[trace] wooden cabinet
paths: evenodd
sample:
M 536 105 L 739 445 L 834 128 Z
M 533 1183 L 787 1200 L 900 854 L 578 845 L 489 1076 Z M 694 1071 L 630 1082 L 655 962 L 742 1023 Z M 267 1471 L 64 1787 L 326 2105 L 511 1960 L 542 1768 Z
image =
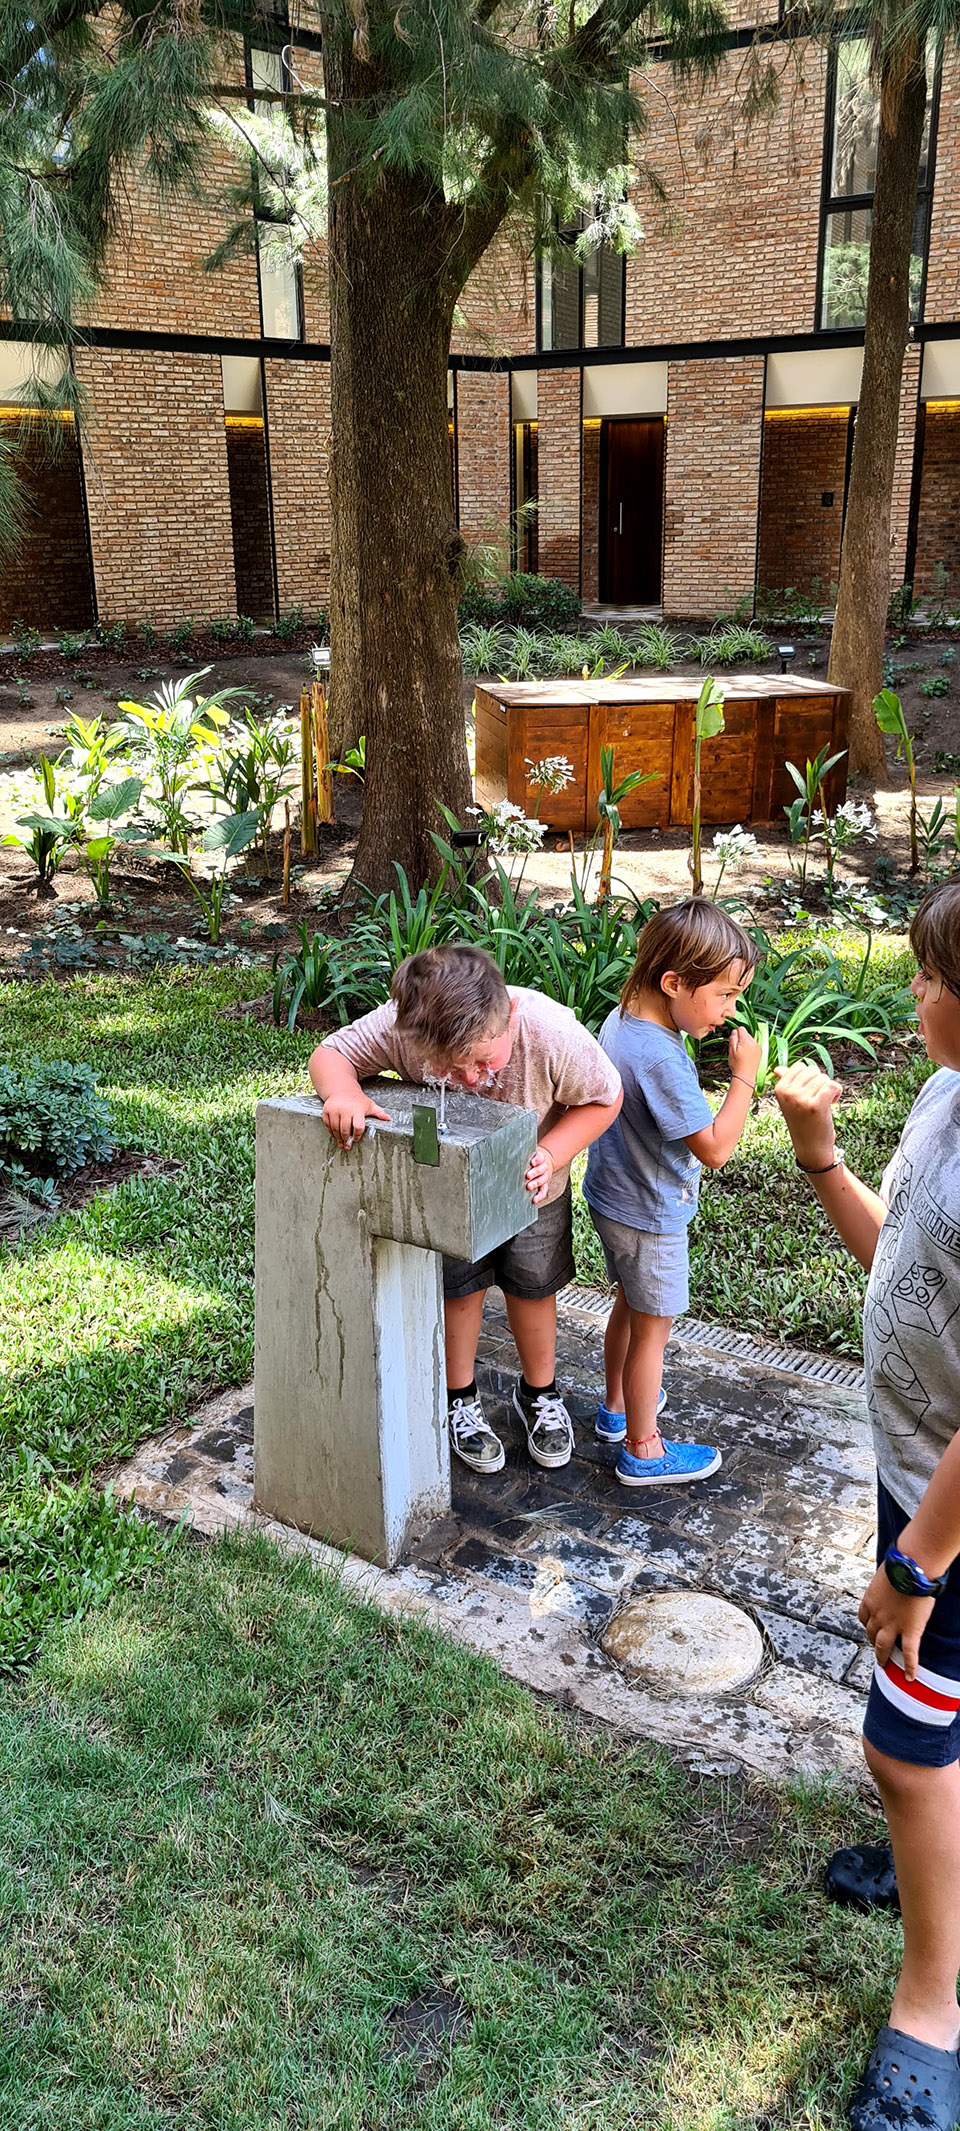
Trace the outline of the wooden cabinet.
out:
M 700 683 L 686 678 L 659 676 L 632 681 L 500 683 L 476 689 L 476 783 L 483 804 L 501 795 L 533 812 L 537 796 L 527 782 L 529 766 L 549 756 L 566 755 L 575 776 L 562 794 L 542 793 L 537 811 L 551 829 L 589 835 L 596 825 L 602 747 L 613 746 L 615 783 L 637 770 L 650 777 L 625 800 L 620 813 L 624 829 L 686 827 L 691 820 L 695 710 Z M 796 795 L 786 762 L 802 767 L 824 746 L 843 757 L 827 780 L 826 801 L 831 810 L 845 797 L 850 694 L 826 684 L 784 676 L 723 679 L 725 729 L 715 740 L 704 742 L 701 755 L 702 815 L 705 824 L 781 820 L 784 805 Z

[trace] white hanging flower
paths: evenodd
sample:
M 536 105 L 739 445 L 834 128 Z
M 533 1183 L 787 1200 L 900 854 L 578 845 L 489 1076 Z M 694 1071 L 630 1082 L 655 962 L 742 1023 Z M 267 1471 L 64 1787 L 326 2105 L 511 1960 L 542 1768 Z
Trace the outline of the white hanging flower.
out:
M 527 775 L 527 784 L 534 789 L 554 793 L 563 792 L 574 780 L 576 774 L 566 755 L 548 756 L 536 762 L 527 757 L 524 764 Z
M 758 856 L 759 847 L 753 834 L 737 824 L 727 830 L 718 832 L 713 839 L 711 855 L 721 865 L 722 869 L 735 868 L 750 862 Z

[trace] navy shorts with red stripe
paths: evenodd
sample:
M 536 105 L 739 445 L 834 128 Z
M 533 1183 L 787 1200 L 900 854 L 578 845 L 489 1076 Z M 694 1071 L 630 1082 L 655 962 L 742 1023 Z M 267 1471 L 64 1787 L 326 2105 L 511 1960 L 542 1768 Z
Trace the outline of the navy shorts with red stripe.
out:
M 875 1667 L 864 1723 L 864 1738 L 877 1750 L 902 1762 L 944 1768 L 960 1759 L 960 1559 L 952 1565 L 945 1590 L 938 1596 L 920 1642 L 917 1678 L 907 1683 L 898 1646 L 885 1668 Z M 878 1481 L 878 1561 L 889 1547 L 896 1544 L 910 1517 Z

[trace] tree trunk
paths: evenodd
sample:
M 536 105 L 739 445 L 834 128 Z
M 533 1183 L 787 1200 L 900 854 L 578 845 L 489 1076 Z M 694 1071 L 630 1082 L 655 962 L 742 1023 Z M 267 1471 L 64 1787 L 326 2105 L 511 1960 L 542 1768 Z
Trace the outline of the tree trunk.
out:
M 396 885 L 395 861 L 404 867 L 414 892 L 440 869 L 430 831 L 445 832 L 438 799 L 462 818 L 471 801 L 456 615 L 457 573 L 462 544 L 453 513 L 447 406 L 447 368 L 455 295 L 436 238 L 446 216 L 442 196 L 422 176 L 398 174 L 346 176 L 356 155 L 335 119 L 330 123 L 331 487 L 332 531 L 331 636 L 331 712 L 338 747 L 366 735 L 366 768 L 362 825 L 352 879 L 377 892 Z M 331 98 L 355 96 L 357 75 L 371 70 L 325 40 L 326 84 Z M 376 538 L 369 535 L 375 505 Z
M 890 529 L 902 372 L 909 325 L 909 270 L 926 99 L 925 54 L 914 38 L 896 61 L 885 60 L 881 77 L 877 164 L 872 219 L 863 367 L 841 557 L 837 605 L 828 666 L 828 681 L 851 690 L 850 768 L 883 778 L 885 771 L 884 745 L 873 712 L 873 699 L 881 687 L 886 618 L 890 592 Z

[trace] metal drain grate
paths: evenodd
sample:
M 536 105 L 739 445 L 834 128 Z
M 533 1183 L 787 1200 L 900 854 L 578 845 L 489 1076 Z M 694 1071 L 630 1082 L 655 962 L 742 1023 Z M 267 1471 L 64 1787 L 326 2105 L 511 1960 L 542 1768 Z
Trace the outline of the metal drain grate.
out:
M 676 1321 L 675 1336 L 680 1340 L 732 1357 L 859 1393 L 865 1389 L 863 1371 L 850 1364 L 790 1346 L 778 1346 L 763 1344 L 747 1335 L 713 1323 L 686 1316 Z M 557 1295 L 559 1308 L 607 1320 L 613 1300 L 607 1291 L 570 1284 Z

